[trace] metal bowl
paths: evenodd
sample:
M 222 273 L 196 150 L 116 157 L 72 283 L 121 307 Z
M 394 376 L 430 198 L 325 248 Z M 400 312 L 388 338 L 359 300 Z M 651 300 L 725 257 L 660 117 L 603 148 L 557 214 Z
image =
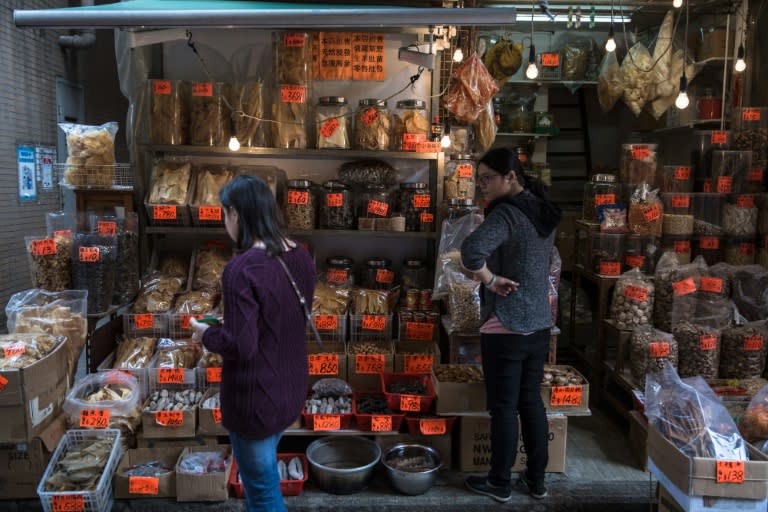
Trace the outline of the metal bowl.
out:
M 437 451 L 430 447 L 422 445 L 401 443 L 395 445 L 388 449 L 382 459 L 382 463 L 386 468 L 391 483 L 396 490 L 407 495 L 417 495 L 425 493 L 431 488 L 442 465 L 441 457 Z M 402 459 L 415 458 L 423 457 L 428 468 L 418 467 L 411 469 L 396 464 L 397 460 Z
M 381 457 L 381 449 L 376 443 L 363 437 L 353 436 L 349 437 L 328 437 L 319 439 L 311 443 L 306 450 L 306 455 L 311 468 L 312 477 L 320 489 L 333 494 L 352 494 L 362 491 L 371 479 L 375 467 Z

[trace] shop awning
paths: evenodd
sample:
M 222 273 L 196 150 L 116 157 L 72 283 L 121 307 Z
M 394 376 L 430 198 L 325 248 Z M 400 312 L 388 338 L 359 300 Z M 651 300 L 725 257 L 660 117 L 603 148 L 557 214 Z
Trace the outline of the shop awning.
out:
M 277 2 L 193 0 L 130 0 L 103 5 L 37 10 L 14 9 L 14 22 L 17 27 L 72 29 L 97 28 L 107 29 L 193 27 L 221 28 L 234 27 L 269 28 L 383 28 L 424 27 L 430 25 L 457 25 L 500 26 L 514 24 L 516 15 L 515 7 L 471 8 L 445 8 L 395 7 L 360 5 L 335 5 Z

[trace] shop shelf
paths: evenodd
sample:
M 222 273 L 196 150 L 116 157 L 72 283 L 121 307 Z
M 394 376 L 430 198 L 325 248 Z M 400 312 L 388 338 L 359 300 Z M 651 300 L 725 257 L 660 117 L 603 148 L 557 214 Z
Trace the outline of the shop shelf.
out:
M 243 147 L 239 150 L 234 152 L 225 147 L 190 146 L 174 145 L 147 145 L 142 148 L 167 154 L 200 155 L 224 155 L 230 157 L 235 156 L 278 157 L 296 159 L 308 159 L 327 158 L 331 159 L 384 158 L 391 158 L 417 160 L 436 160 L 443 157 L 443 153 L 434 153 L 399 151 L 370 151 L 335 149 L 304 149 L 268 148 L 253 148 Z
M 403 411 L 403 405 L 412 405 L 410 404 L 403 404 L 403 396 L 414 396 L 419 398 L 418 404 L 411 404 L 418 408 L 418 410 L 404 411 L 405 412 L 419 412 L 423 413 L 429 410 L 436 395 L 432 380 L 430 375 L 415 375 L 399 373 L 380 373 L 382 391 L 385 395 L 387 399 L 387 404 L 390 409 L 398 411 Z M 386 390 L 390 385 L 407 382 L 421 384 L 426 390 L 425 394 L 419 395 L 414 395 L 390 392 Z
M 407 425 L 408 433 L 412 435 L 450 435 L 454 423 L 457 418 L 456 416 L 432 417 L 406 416 L 405 420 Z M 436 419 L 439 423 L 437 428 L 444 427 L 444 432 L 436 431 L 430 431 L 429 427 L 425 422 L 423 425 L 422 421 L 430 422 Z

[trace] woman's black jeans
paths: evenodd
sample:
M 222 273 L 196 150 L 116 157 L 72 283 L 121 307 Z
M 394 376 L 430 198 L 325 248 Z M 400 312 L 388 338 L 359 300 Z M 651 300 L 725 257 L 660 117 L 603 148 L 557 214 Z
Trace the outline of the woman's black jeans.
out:
M 491 415 L 491 467 L 488 477 L 490 484 L 498 486 L 508 486 L 511 481 L 511 469 L 515 463 L 519 440 L 518 413 L 527 460 L 527 478 L 533 481 L 543 481 L 548 459 L 548 423 L 540 392 L 544 364 L 547 358 L 549 347 L 550 330 L 546 329 L 527 335 L 499 334 L 481 334 L 482 363 L 485 379 L 487 406 Z

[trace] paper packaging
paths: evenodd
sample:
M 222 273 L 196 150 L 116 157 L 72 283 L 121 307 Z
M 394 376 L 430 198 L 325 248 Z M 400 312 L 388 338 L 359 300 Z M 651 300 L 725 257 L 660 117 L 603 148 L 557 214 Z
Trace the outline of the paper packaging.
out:
M 173 448 L 143 448 L 127 450 L 119 464 L 113 480 L 114 499 L 168 498 L 176 497 L 176 487 L 175 464 L 184 448 L 180 447 Z M 154 460 L 161 461 L 175 470 L 157 477 L 158 493 L 131 493 L 130 488 L 130 478 L 121 474 L 128 468 L 137 464 Z
M 649 424 L 647 449 L 649 470 L 653 467 L 657 468 L 672 484 L 687 495 L 708 496 L 762 500 L 768 498 L 768 458 L 753 447 L 748 444 L 750 461 L 745 462 L 745 478 L 742 484 L 716 482 L 716 460 L 712 458 L 690 458 L 664 437 L 653 425 Z
M 484 382 L 468 383 L 440 382 L 433 374 L 433 383 L 437 394 L 436 401 L 436 410 L 437 414 L 460 414 L 472 412 L 486 412 L 486 394 Z
M 215 414 L 213 409 L 205 409 L 201 407 L 198 410 L 198 419 L 197 434 L 203 436 L 211 436 L 228 435 L 228 431 L 223 427 L 222 423 L 217 423 Z M 205 400 L 219 392 L 219 388 L 213 388 L 205 392 L 200 403 L 203 404 Z
M 584 384 L 581 385 L 581 399 L 580 404 L 576 406 L 572 405 L 564 405 L 552 406 L 552 386 L 541 386 L 541 396 L 545 406 L 547 413 L 580 414 L 589 412 L 589 384 L 585 377 L 570 366 L 558 365 L 552 365 L 551 368 L 566 368 L 575 373 L 580 375 Z
M 461 419 L 459 439 L 459 471 L 466 472 L 484 472 L 490 470 L 490 457 L 491 453 L 490 438 L 490 417 L 486 415 L 462 416 Z M 567 432 L 567 417 L 562 415 L 548 415 L 549 425 L 549 461 L 546 468 L 546 472 L 564 472 L 565 467 Z M 526 456 L 521 435 L 518 444 L 518 452 L 512 472 L 521 471 L 526 465 Z
M 183 411 L 183 421 L 181 425 L 177 427 L 165 426 L 158 424 L 156 414 L 156 412 L 142 412 L 142 434 L 145 439 L 184 438 L 190 438 L 195 437 L 196 433 L 197 405 L 194 408 Z
M 37 437 L 28 443 L 0 445 L 0 499 L 37 498 L 37 486 L 46 468 L 52 454 L 67 429 L 66 415 L 60 414 Z
M 331 374 L 313 374 L 313 369 L 310 363 L 310 372 L 308 384 L 309 388 L 320 379 L 327 378 L 338 378 L 347 381 L 347 360 L 345 342 L 336 342 L 324 341 L 322 347 L 315 343 L 310 343 L 308 347 L 308 357 L 317 354 L 334 354 L 337 358 L 337 373 Z M 326 371 L 321 368 L 317 368 L 317 371 Z
M 21 443 L 28 442 L 39 436 L 53 421 L 59 414 L 69 387 L 67 371 L 67 341 L 59 344 L 53 352 L 34 364 L 18 370 L 0 371 L 0 377 L 7 381 L 0 394 L 0 443 Z
M 382 451 L 382 457 L 391 446 L 400 443 L 416 444 L 428 446 L 437 450 L 441 457 L 442 463 L 442 469 L 447 469 L 451 468 L 453 462 L 452 451 L 452 436 L 449 434 L 438 436 L 429 436 L 405 434 L 400 434 L 396 435 L 378 435 L 374 437 L 375 442 L 379 445 Z
M 232 466 L 232 459 L 231 448 L 225 445 L 209 447 L 190 447 L 183 450 L 177 462 L 176 485 L 177 501 L 181 502 L 196 501 L 224 501 L 228 499 L 228 481 Z M 188 453 L 206 451 L 217 451 L 226 449 L 229 455 L 226 471 L 222 472 L 211 473 L 204 475 L 195 475 L 178 472 L 178 462 Z

